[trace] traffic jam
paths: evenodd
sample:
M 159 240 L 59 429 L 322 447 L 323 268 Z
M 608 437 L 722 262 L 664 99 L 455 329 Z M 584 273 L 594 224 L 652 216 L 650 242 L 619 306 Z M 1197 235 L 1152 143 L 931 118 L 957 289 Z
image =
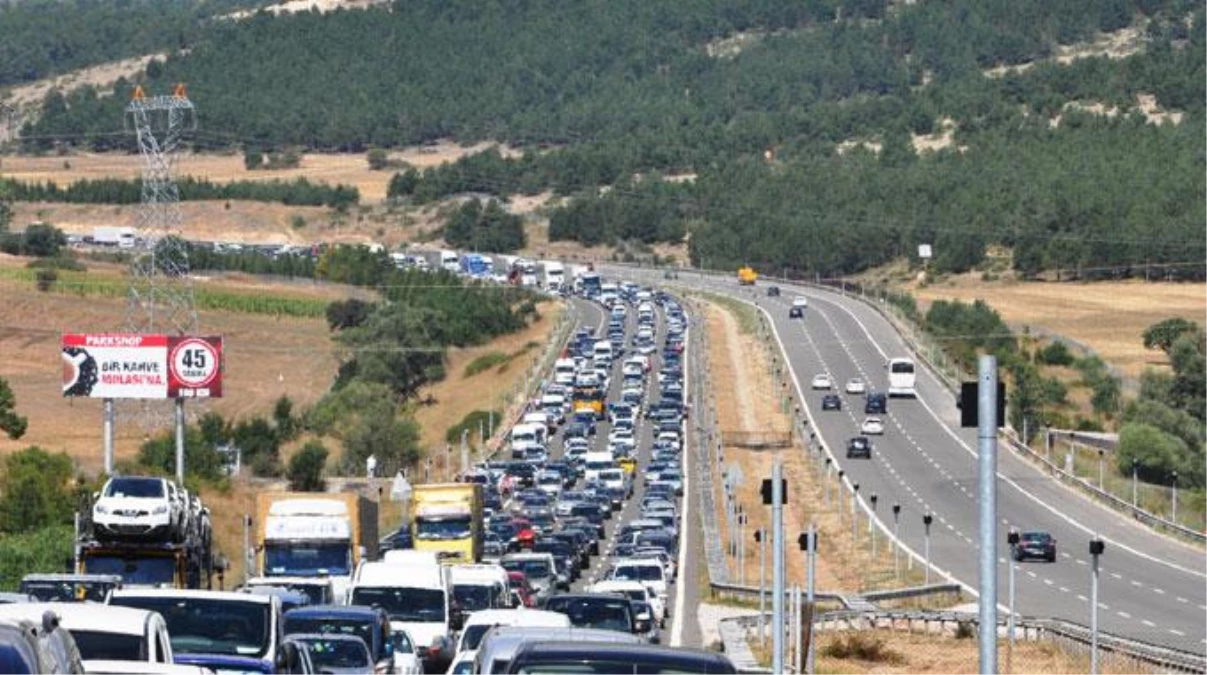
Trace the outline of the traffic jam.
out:
M 682 528 L 684 425 L 688 408 L 683 385 L 687 320 L 678 301 L 662 292 L 628 283 L 606 283 L 593 272 L 577 276 L 571 303 L 579 324 L 538 392 L 508 432 L 498 453 L 450 483 L 406 485 L 404 521 L 379 538 L 377 502 L 355 493 L 260 492 L 247 530 L 249 578 L 235 591 L 220 590 L 223 567 L 211 549 L 207 508 L 169 479 L 115 476 L 95 497 L 80 524 L 73 574 L 30 573 L 17 593 L 0 594 L 0 672 L 179 673 L 358 673 L 737 672 L 723 654 L 666 645 L 674 617 Z

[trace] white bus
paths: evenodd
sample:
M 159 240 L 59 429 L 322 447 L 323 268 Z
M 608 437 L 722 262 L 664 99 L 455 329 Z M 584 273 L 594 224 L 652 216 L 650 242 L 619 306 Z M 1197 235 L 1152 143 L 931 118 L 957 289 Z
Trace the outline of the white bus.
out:
M 886 366 L 889 372 L 889 382 L 888 393 L 889 397 L 916 397 L 915 383 L 916 379 L 914 362 L 908 358 L 891 358 Z

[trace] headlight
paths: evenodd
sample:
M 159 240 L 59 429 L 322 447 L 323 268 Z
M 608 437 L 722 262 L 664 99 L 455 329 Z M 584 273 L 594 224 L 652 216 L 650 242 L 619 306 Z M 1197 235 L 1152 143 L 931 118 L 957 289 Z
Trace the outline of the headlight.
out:
M 153 509 L 152 513 L 157 515 L 159 514 L 163 514 L 168 512 L 168 507 L 165 505 L 160 505 Z
M 103 514 L 108 514 L 109 512 L 108 508 L 102 504 L 97 504 L 95 507 L 95 512 Z

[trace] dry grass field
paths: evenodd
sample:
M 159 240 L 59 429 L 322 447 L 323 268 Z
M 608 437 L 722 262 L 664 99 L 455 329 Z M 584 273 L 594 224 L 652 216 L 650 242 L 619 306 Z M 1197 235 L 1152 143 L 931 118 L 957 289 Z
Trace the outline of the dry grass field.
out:
M 1151 324 L 1170 317 L 1183 317 L 1204 324 L 1207 313 L 1207 286 L 1201 284 L 1149 283 L 1138 281 L 1079 283 L 981 281 L 969 274 L 911 290 L 923 305 L 941 299 L 957 299 L 967 302 L 982 299 L 999 312 L 1008 323 L 1017 327 L 1026 325 L 1069 338 L 1087 346 L 1130 378 L 1137 378 L 1146 366 L 1162 365 L 1166 362 L 1161 353 L 1144 349 L 1141 334 Z
M 435 405 L 419 407 L 414 415 L 421 426 L 421 447 L 436 449 L 444 447 L 447 429 L 457 424 L 468 414 L 476 410 L 503 410 L 505 398 L 524 377 L 526 371 L 539 356 L 560 316 L 562 308 L 552 301 L 537 305 L 541 318 L 517 333 L 502 336 L 484 345 L 463 349 L 450 348 L 446 364 L 446 378 L 423 389 L 417 398 L 424 399 L 430 395 L 435 401 Z M 492 352 L 518 356 L 503 364 L 466 377 L 465 366 L 477 358 Z
M 0 455 L 32 444 L 74 456 L 85 471 L 95 474 L 101 467 L 100 402 L 62 398 L 58 351 L 61 332 L 120 331 L 125 309 L 124 297 L 101 297 L 39 292 L 28 282 L 6 279 L 0 281 L 0 375 L 12 384 L 20 413 L 29 418 L 29 431 L 17 442 L 0 437 Z M 200 310 L 198 323 L 205 333 L 222 335 L 225 340 L 225 397 L 205 403 L 204 408 L 235 418 L 270 413 L 273 402 L 284 394 L 301 407 L 315 402 L 330 385 L 337 366 L 327 327 L 323 318 L 297 318 Z M 340 287 L 274 284 L 269 286 L 246 277 L 230 280 L 205 282 L 209 286 L 249 293 L 269 293 L 279 297 L 335 299 L 348 294 Z M 120 422 L 123 406 L 118 406 L 119 422 L 115 435 L 115 456 L 120 459 L 133 457 L 146 432 L 137 424 Z M 93 278 L 121 283 L 120 270 L 100 265 L 87 274 Z M 6 256 L 0 259 L 0 268 L 21 267 L 25 260 Z

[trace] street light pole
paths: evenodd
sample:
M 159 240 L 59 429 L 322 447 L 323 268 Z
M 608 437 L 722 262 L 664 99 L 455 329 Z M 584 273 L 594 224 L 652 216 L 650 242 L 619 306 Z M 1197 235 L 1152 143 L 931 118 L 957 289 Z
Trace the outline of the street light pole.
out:
M 765 528 L 760 528 L 754 532 L 755 540 L 759 543 L 760 569 L 759 598 L 759 628 L 760 644 L 764 650 L 766 647 L 766 632 L 765 628 L 766 614 L 766 569 L 765 565 L 766 551 L 766 532 Z
M 1100 490 L 1104 488 L 1104 460 L 1105 450 L 1100 448 L 1098 451 L 1098 485 Z
M 860 485 L 853 482 L 850 502 L 851 516 L 851 522 L 853 546 L 858 546 L 858 531 L 857 506 L 857 497 Z
M 1017 547 L 1020 539 L 1019 532 L 1014 528 L 1008 534 L 1007 542 L 1010 549 L 1010 556 L 1007 562 L 1008 568 L 1008 603 L 1007 632 L 1006 673 L 1012 673 L 1012 655 L 1015 637 L 1015 562 L 1017 554 Z
M 1098 671 L 1098 593 L 1099 571 L 1099 557 L 1104 553 L 1104 542 L 1095 535 L 1089 542 L 1089 552 L 1092 558 L 1091 595 L 1090 603 L 1091 609 L 1091 654 L 1090 675 L 1097 675 Z
M 930 581 L 931 567 L 930 542 L 930 527 L 933 521 L 933 514 L 927 513 L 923 515 L 924 529 L 924 544 L 925 566 L 925 584 L 929 585 Z
M 1132 504 L 1133 508 L 1136 508 L 1138 504 L 1138 459 L 1132 459 Z
M 894 520 L 894 538 L 895 540 L 893 548 L 894 558 L 894 570 L 895 578 L 900 579 L 900 573 L 899 556 L 901 543 L 899 533 L 899 516 L 901 508 L 900 504 L 894 503 L 892 507 L 892 511 Z
M 868 520 L 868 531 L 871 538 L 871 548 L 873 563 L 877 555 L 877 538 L 874 525 L 874 521 L 877 509 L 878 495 L 874 493 L 870 495 L 871 509 L 871 513 Z
M 1177 500 L 1178 492 L 1177 488 L 1178 474 L 1176 470 L 1172 472 L 1171 488 L 1172 492 L 1172 504 L 1171 521 L 1176 523 L 1177 519 Z
M 835 500 L 838 502 L 836 510 L 838 521 L 838 527 L 842 528 L 843 522 L 843 514 L 844 508 L 841 499 L 841 493 L 842 481 L 845 473 L 843 469 L 838 469 L 837 474 L 837 489 L 835 495 Z
M 825 460 L 825 476 L 823 484 L 824 490 L 826 509 L 830 508 L 831 504 L 830 491 L 830 478 L 832 466 L 832 460 L 828 456 Z

